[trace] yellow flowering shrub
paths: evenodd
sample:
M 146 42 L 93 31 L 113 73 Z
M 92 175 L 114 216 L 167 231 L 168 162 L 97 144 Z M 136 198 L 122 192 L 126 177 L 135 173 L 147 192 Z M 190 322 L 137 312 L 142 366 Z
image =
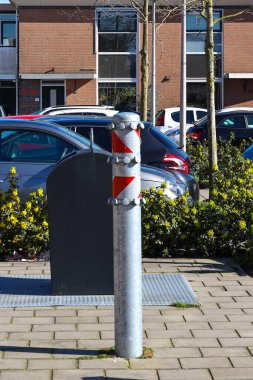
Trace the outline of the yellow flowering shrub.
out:
M 5 260 L 10 259 L 14 256 L 18 255 L 19 257 L 34 258 L 40 253 L 48 249 L 48 227 L 47 204 L 43 189 L 39 189 L 29 195 L 29 199 L 25 202 L 21 202 L 19 197 L 17 183 L 18 176 L 15 167 L 12 167 L 8 175 L 9 189 L 6 193 L 0 192 L 0 212 L 1 216 L 0 229 L 0 260 Z
M 233 146 L 232 141 L 220 142 L 218 147 L 219 167 L 215 172 L 213 199 L 202 202 L 194 202 L 187 200 L 187 195 L 177 199 L 170 200 L 158 189 L 153 188 L 143 194 L 147 204 L 142 208 L 142 226 L 143 256 L 160 257 L 181 255 L 186 256 L 228 256 L 235 255 L 244 257 L 246 252 L 252 255 L 252 268 L 253 265 L 253 160 L 243 160 L 242 151 L 246 148 Z M 208 182 L 208 154 L 206 145 L 196 145 L 189 148 L 193 153 L 191 157 L 193 164 L 193 172 L 204 187 Z

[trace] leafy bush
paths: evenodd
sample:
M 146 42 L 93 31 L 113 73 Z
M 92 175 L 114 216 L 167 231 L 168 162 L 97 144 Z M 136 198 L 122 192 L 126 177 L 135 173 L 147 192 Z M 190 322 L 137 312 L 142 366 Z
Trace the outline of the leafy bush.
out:
M 185 256 L 242 255 L 249 262 L 253 262 L 252 256 L 253 240 L 253 161 L 243 159 L 240 148 L 234 147 L 231 142 L 219 143 L 219 159 L 220 169 L 216 171 L 214 186 L 213 199 L 202 202 L 190 202 L 186 195 L 171 201 L 164 193 L 165 184 L 158 189 L 152 188 L 142 194 L 147 202 L 142 211 L 142 222 L 143 256 L 148 257 L 163 257 L 181 255 Z M 16 169 L 12 167 L 9 177 L 9 189 L 7 193 L 0 193 L 0 208 L 1 212 L 0 233 L 1 260 L 5 259 L 14 254 L 18 254 L 22 257 L 36 257 L 39 253 L 48 249 L 48 220 L 46 199 L 41 188 L 30 194 L 29 200 L 22 204 L 18 194 Z M 193 147 L 197 150 L 192 154 L 194 171 L 203 185 L 207 180 L 207 146 L 198 144 Z
M 197 142 L 193 142 L 189 139 L 187 142 L 187 152 L 191 158 L 192 164 L 191 173 L 199 183 L 200 188 L 208 188 L 209 181 L 208 172 L 209 168 L 208 151 L 208 142 L 204 141 L 203 143 Z M 232 134 L 230 140 L 218 140 L 217 144 L 218 148 L 218 156 L 219 170 L 223 173 L 226 169 L 229 163 L 233 170 L 237 170 L 237 163 L 243 163 L 244 159 L 243 160 L 242 153 L 246 148 L 247 142 L 242 142 L 240 146 L 235 146 L 233 136 Z M 235 163 L 235 159 L 237 160 Z
M 252 250 L 253 236 L 253 162 L 249 160 L 244 160 L 240 149 L 232 146 L 231 142 L 221 143 L 219 150 L 220 162 L 220 170 L 217 170 L 215 177 L 215 185 L 212 201 L 189 203 L 184 195 L 181 199 L 168 200 L 161 189 L 152 189 L 144 193 L 147 203 L 143 210 L 143 255 L 154 257 L 173 255 L 205 256 L 218 255 L 231 255 Z M 200 179 L 204 184 L 206 173 L 205 164 L 201 165 L 200 157 L 206 157 L 205 146 L 196 146 L 201 153 L 198 157 L 198 163 L 195 167 Z
M 46 198 L 41 188 L 29 195 L 29 200 L 23 204 L 21 201 L 18 193 L 17 180 L 18 178 L 15 167 L 12 167 L 8 176 L 9 188 L 7 193 L 1 192 L 0 195 L 0 210 L 1 214 L 0 229 L 0 240 L 1 260 L 14 256 L 34 258 L 39 253 L 48 249 L 48 226 L 47 205 Z

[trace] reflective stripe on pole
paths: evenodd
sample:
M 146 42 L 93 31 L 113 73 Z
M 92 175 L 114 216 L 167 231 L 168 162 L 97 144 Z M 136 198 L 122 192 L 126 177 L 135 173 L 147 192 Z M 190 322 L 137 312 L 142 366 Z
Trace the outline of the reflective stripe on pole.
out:
M 115 325 L 115 342 L 116 354 L 121 357 L 128 358 L 133 358 L 141 356 L 143 352 L 142 335 L 142 273 L 141 250 L 141 209 L 140 205 L 141 201 L 140 154 L 140 133 L 139 128 L 143 127 L 137 114 L 131 113 L 119 113 L 113 117 L 112 127 L 113 167 L 113 198 L 110 200 L 113 206 L 113 228 L 114 250 L 114 291 Z

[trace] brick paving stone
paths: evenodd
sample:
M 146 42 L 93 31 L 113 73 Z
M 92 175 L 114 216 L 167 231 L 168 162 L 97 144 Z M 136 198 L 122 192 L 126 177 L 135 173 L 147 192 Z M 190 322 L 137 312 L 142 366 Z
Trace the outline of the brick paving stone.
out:
M 246 315 L 252 315 L 253 313 L 253 309 L 250 309 L 244 308 L 243 311 Z
M 240 297 L 236 297 L 238 296 L 233 297 L 236 302 L 241 303 L 245 303 L 247 304 L 248 302 L 253 303 L 252 300 L 252 298 L 247 295 L 248 296 Z
M 230 360 L 229 362 L 228 358 L 223 357 L 221 358 L 217 357 L 213 357 L 211 358 L 184 358 L 180 359 L 180 362 L 183 369 L 197 369 L 212 368 L 214 364 L 218 368 L 224 368 L 222 367 L 228 368 L 232 366 Z
M 237 331 L 240 337 L 243 338 L 248 338 L 253 337 L 253 329 L 248 329 L 244 330 L 242 329 L 238 329 Z
M 186 330 L 193 329 L 206 329 L 210 328 L 207 322 L 184 322 L 180 323 L 165 323 L 167 329 L 169 330 L 174 329 L 172 330 L 188 329 Z
M 102 321 L 98 320 L 99 317 L 94 316 L 84 317 L 68 316 L 64 317 L 66 316 L 59 317 L 61 316 L 57 316 L 55 320 L 55 323 L 58 324 L 63 324 L 82 323 L 88 323 L 88 324 L 101 322 Z M 112 317 L 112 322 L 113 324 L 114 320 Z
M 208 370 L 206 369 L 186 369 L 182 370 L 160 370 L 158 371 L 160 380 L 212 380 L 211 376 Z
M 159 334 L 159 336 L 156 334 L 156 330 L 149 331 L 148 329 L 146 332 L 146 334 L 148 338 L 156 338 L 154 337 L 160 338 L 164 337 L 169 338 L 192 338 L 192 335 L 190 331 L 185 329 L 177 330 L 170 329 L 163 332 L 166 334 Z M 150 333 L 151 331 L 151 335 Z
M 200 308 L 194 307 L 187 308 L 185 309 L 181 309 L 169 307 L 169 308 L 160 310 L 162 316 L 178 316 L 193 315 L 202 315 L 202 310 L 201 312 Z
M 156 371 L 154 370 L 106 370 L 106 379 L 109 380 L 125 379 L 144 380 L 158 380 L 158 376 Z
M 155 348 L 153 349 L 154 357 L 157 358 L 175 358 L 192 357 L 192 358 L 196 357 L 200 357 L 202 356 L 200 351 L 199 348 L 176 348 L 172 347 L 174 348 Z
M 249 276 L 244 276 L 244 278 L 239 278 L 239 283 L 242 285 L 249 285 L 253 286 L 253 278 Z
M 74 359 L 67 359 L 63 360 L 55 359 L 30 359 L 32 360 L 28 360 L 28 370 L 33 369 L 31 370 L 38 369 L 65 369 L 73 369 L 77 368 L 77 361 Z
M 99 332 L 97 331 L 69 331 L 56 331 L 55 334 L 55 339 L 58 340 L 58 339 L 60 340 L 71 339 L 69 340 L 76 339 L 99 339 L 100 337 Z
M 211 296 L 216 297 L 222 297 L 226 296 L 239 298 L 244 297 L 248 298 L 250 295 L 244 290 L 233 290 L 228 291 L 224 290 L 225 291 L 212 291 L 210 292 Z
M 72 309 L 63 309 L 59 310 L 49 309 L 41 309 L 36 310 L 35 315 L 37 317 L 75 317 L 76 315 L 76 310 Z
M 104 371 L 102 369 L 92 370 L 87 370 L 81 369 L 83 370 L 54 370 L 53 373 L 53 377 L 49 380 L 82 380 L 86 379 L 95 380 L 103 380 L 105 379 L 104 375 Z M 40 379 L 35 379 L 38 380 Z
M 30 346 L 28 347 L 32 348 L 37 349 L 38 347 L 46 352 L 50 351 L 51 352 L 65 352 L 65 349 L 71 349 L 69 350 L 76 349 L 77 351 L 77 341 L 75 340 L 60 340 L 48 339 L 40 340 L 31 340 L 30 342 Z
M 213 338 L 196 338 L 192 339 L 172 339 L 172 343 L 174 347 L 180 348 L 195 347 L 220 347 L 220 345 L 217 339 Z M 227 338 L 228 339 L 235 339 L 236 341 L 236 338 Z M 224 341 L 226 338 L 223 339 Z
M 77 330 L 80 331 L 99 331 L 104 330 L 102 331 L 110 330 L 108 331 L 114 330 L 114 324 L 112 323 L 104 323 L 106 324 L 98 323 L 89 324 L 83 323 L 85 324 L 80 323 L 78 324 L 77 325 Z
M 240 302 L 228 303 L 218 302 L 219 307 L 222 308 L 237 308 L 242 309 L 249 308 L 253 308 L 253 300 L 251 297 L 251 301 L 245 302 Z
M 111 348 L 115 346 L 115 342 L 113 339 L 109 340 L 110 339 L 96 340 L 84 340 L 81 339 L 77 340 L 77 345 L 79 349 L 85 349 L 89 350 L 100 349 L 104 349 Z
M 219 307 L 217 303 L 203 303 L 202 301 L 201 305 L 201 309 L 204 313 L 206 309 L 207 310 L 211 310 L 209 309 L 213 310 L 215 309 L 215 310 L 219 309 Z
M 103 340 L 105 339 L 106 340 L 110 339 L 108 340 L 114 339 L 114 331 L 101 331 L 100 333 L 102 341 Z M 144 334 L 143 335 L 144 337 Z
M 167 347 L 172 347 L 172 344 L 171 339 L 153 339 L 145 338 L 144 336 L 143 341 L 143 345 L 146 347 L 153 347 L 151 348 L 160 347 L 158 348 Z M 185 330 L 183 332 L 187 333 L 187 334 L 187 338 L 189 333 L 190 334 L 191 333 Z M 182 337 L 186 337 L 186 336 L 182 336 Z M 180 333 L 180 332 L 181 331 L 177 332 Z M 184 335 L 183 333 L 182 335 Z
M 28 323 L 31 324 L 50 324 L 54 323 L 54 318 L 52 317 L 41 317 L 43 318 L 37 317 L 14 317 L 12 320 L 12 324 L 18 324 L 23 325 Z
M 206 296 L 199 297 L 200 299 L 201 304 L 204 303 L 221 303 L 225 304 L 225 303 L 229 304 L 234 302 L 236 301 L 232 298 L 234 297 L 214 297 L 210 295 L 209 297 L 204 297 Z
M 178 315 L 173 314 L 173 310 L 171 314 L 164 315 L 160 316 L 163 318 L 163 322 L 185 322 L 183 315 Z M 146 319 L 144 316 L 144 320 L 146 321 Z
M 11 371 L 5 370 L 7 371 L 1 371 L 0 376 L 1 380 L 36 380 L 51 380 L 52 378 L 51 371 L 49 370 L 38 371 L 34 370 L 35 371 L 15 370 L 9 370 Z
M 30 342 L 29 340 L 16 340 L 18 341 L 10 340 L 0 340 L 0 350 L 5 348 L 6 347 L 11 347 L 9 346 L 16 347 L 28 347 Z
M 175 322 L 184 322 L 184 318 L 183 315 L 176 314 L 172 314 L 173 312 L 171 314 L 156 316 L 144 316 L 144 320 L 143 321 L 145 325 L 152 322 L 153 323 Z
M 245 315 L 244 311 L 241 309 L 230 309 L 226 308 L 222 309 L 209 310 L 211 309 L 204 310 L 201 306 L 201 309 L 205 316 L 206 315 L 229 315 L 227 314 L 234 315 Z
M 40 332 L 47 331 L 76 331 L 76 325 L 74 324 L 48 324 L 43 325 L 41 324 L 36 324 L 34 325 L 33 326 L 32 331 Z
M 228 314 L 227 315 L 227 316 L 229 320 L 229 321 L 234 322 L 242 322 L 246 323 L 247 322 L 252 323 L 253 321 L 253 315 L 249 314 L 240 315 Z
M 29 310 L 22 310 L 18 309 L 12 310 L 1 309 L 1 316 L 5 316 L 9 315 L 13 317 L 33 317 L 35 312 L 36 311 L 31 309 Z
M 107 358 L 103 359 L 99 359 L 83 360 L 80 359 L 78 362 L 79 364 L 79 369 L 94 369 L 98 368 L 105 369 L 128 369 L 128 361 L 124 359 L 120 358 Z
M 241 329 L 252 329 L 253 325 L 249 322 L 240 321 L 232 322 L 226 321 L 228 322 L 210 322 L 211 328 L 215 330 L 225 330 L 230 329 L 234 330 Z M 228 317 L 229 319 L 229 316 Z
M 84 310 L 80 309 L 82 310 L 78 310 L 78 316 L 86 316 L 84 317 L 91 316 L 105 316 L 112 315 L 113 317 L 114 313 L 113 310 L 106 310 L 98 309 Z
M 220 322 L 224 322 L 228 321 L 225 315 L 219 314 L 218 315 L 214 313 L 213 314 L 203 315 L 188 315 L 184 316 L 186 322 L 214 322 L 216 321 Z
M 212 330 L 208 329 L 210 330 L 191 330 L 194 337 L 197 338 L 225 338 L 227 337 L 232 338 L 237 338 L 238 336 L 237 332 L 236 331 L 231 329 L 229 330 Z
M 212 374 L 214 380 L 252 380 L 253 378 L 253 368 L 211 368 L 210 370 Z
M 13 332 L 11 333 L 9 333 L 9 340 L 20 340 L 18 339 L 25 340 L 25 339 L 32 340 L 44 340 L 53 339 L 53 332 Z M 16 326 L 18 326 L 17 324 Z
M 0 359 L 0 370 L 9 369 L 7 370 L 24 369 L 27 367 L 27 360 L 23 359 Z
M 224 347 L 222 348 L 201 348 L 201 351 L 204 357 L 227 357 L 234 356 L 238 357 L 245 356 L 251 357 L 249 356 L 251 355 L 249 351 L 246 347 Z
M 253 357 L 230 357 L 230 359 L 233 365 L 233 367 L 246 368 L 253 368 Z
M 132 369 L 168 369 L 168 368 L 172 369 L 176 368 L 180 368 L 180 366 L 179 361 L 175 358 L 153 358 L 151 359 L 145 359 L 147 360 L 139 359 L 132 359 L 129 361 L 131 370 Z
M 148 323 L 143 322 L 143 329 L 148 330 L 166 330 L 166 328 L 165 323 L 156 323 L 158 322 L 150 323 L 152 322 Z
M 15 324 L 1 324 L 0 327 L 0 331 L 3 332 L 29 332 L 31 331 L 32 325 L 30 324 L 21 324 L 23 325 Z
M 219 340 L 223 348 L 224 347 L 236 347 L 253 346 L 253 338 L 241 338 L 237 337 L 239 338 L 220 338 Z
M 8 324 L 12 322 L 11 321 L 12 317 L 10 316 L 4 316 L 6 317 L 1 316 L 0 319 L 0 325 L 4 324 Z
M 17 351 L 19 350 L 11 351 L 5 351 L 4 354 L 4 359 L 34 359 L 32 358 L 39 359 L 48 359 L 52 357 L 52 354 L 41 351 L 43 352 L 32 352 L 32 350 L 28 348 L 27 351 Z

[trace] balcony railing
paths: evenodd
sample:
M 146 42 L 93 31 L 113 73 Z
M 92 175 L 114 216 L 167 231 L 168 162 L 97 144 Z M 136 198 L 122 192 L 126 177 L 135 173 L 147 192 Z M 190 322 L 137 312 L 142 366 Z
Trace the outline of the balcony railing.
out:
M 15 75 L 16 73 L 16 48 L 14 47 L 0 47 L 0 75 Z

